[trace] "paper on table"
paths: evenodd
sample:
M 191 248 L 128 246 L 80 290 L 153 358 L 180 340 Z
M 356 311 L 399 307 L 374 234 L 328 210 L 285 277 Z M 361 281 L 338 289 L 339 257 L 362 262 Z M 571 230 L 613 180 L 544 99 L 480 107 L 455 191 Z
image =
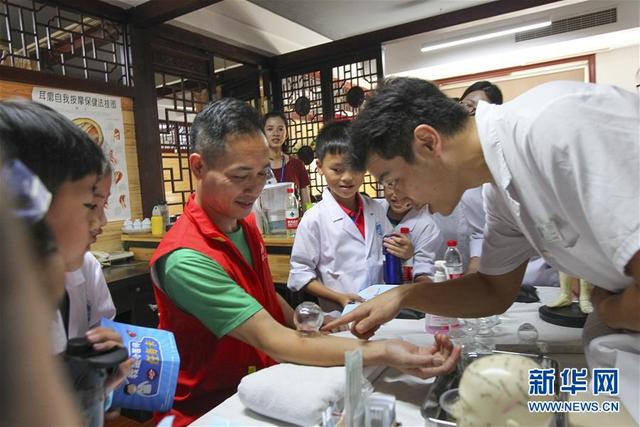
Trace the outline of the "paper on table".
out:
M 378 295 L 394 288 L 399 285 L 375 284 L 364 289 L 357 294 L 366 301 L 367 301 L 373 298 Z M 350 303 L 345 306 L 342 312 L 343 317 L 345 315 L 357 307 L 360 303 Z

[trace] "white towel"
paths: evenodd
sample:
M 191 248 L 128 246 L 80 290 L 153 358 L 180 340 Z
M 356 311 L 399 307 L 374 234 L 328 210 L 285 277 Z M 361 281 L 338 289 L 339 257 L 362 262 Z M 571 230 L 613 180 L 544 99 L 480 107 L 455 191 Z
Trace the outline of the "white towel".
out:
M 238 388 L 238 395 L 242 403 L 251 410 L 265 416 L 289 423 L 304 426 L 310 426 L 320 424 L 322 417 L 322 413 L 330 404 L 343 398 L 345 387 L 345 367 L 314 367 L 283 363 L 256 372 L 243 378 Z M 363 369 L 363 375 L 371 381 L 382 372 L 383 367 L 368 367 Z

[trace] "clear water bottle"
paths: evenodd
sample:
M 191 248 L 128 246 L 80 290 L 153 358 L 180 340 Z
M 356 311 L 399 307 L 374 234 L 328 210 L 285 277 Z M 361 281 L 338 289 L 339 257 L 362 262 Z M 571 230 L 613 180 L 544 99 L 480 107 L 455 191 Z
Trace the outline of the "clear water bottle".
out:
M 410 259 L 404 260 L 402 268 L 403 283 L 409 283 L 413 282 L 413 257 L 408 258 Z M 407 227 L 401 227 L 400 232 L 408 237 L 410 233 L 410 229 Z
M 463 276 L 463 268 L 462 257 L 457 247 L 457 240 L 449 240 L 447 244 L 448 247 L 445 253 L 444 257 L 447 269 L 449 275 L 449 279 L 455 279 Z
M 432 334 L 439 333 L 448 333 L 450 330 L 459 326 L 458 319 L 434 315 L 427 313 L 425 316 L 425 331 Z M 444 260 L 435 260 L 433 282 L 436 283 L 448 281 L 449 277 L 446 264 Z
M 285 209 L 285 220 L 286 234 L 291 237 L 295 236 L 295 233 L 299 223 L 299 205 L 293 188 L 289 187 L 287 190 L 287 199 Z

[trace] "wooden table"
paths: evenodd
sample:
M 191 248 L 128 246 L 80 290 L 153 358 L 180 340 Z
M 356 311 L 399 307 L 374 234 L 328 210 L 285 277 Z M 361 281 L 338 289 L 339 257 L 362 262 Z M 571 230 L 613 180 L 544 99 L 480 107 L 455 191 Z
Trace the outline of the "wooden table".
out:
M 290 266 L 290 256 L 294 238 L 281 235 L 265 235 L 264 238 L 268 256 L 268 261 L 275 284 L 286 284 L 288 278 Z M 133 252 L 135 260 L 144 261 L 150 260 L 152 255 L 162 238 L 162 236 L 154 236 L 150 234 L 122 234 L 121 240 L 122 240 L 124 249 Z

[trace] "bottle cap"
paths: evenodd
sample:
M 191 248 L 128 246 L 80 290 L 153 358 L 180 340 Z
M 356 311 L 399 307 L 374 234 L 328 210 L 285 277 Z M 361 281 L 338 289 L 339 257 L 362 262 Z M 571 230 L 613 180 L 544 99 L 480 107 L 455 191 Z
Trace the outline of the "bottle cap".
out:
M 457 241 L 455 240 L 449 240 L 447 243 L 447 245 L 448 247 L 457 246 Z
M 92 345 L 86 338 L 82 337 L 77 337 L 69 340 L 67 344 L 66 354 L 70 356 L 79 356 L 88 354 L 92 353 Z
M 408 234 L 410 233 L 410 229 L 407 227 L 401 227 L 400 231 L 402 235 L 403 234 Z
M 287 189 L 287 193 L 293 193 L 294 191 L 294 189 L 290 187 L 288 188 Z

